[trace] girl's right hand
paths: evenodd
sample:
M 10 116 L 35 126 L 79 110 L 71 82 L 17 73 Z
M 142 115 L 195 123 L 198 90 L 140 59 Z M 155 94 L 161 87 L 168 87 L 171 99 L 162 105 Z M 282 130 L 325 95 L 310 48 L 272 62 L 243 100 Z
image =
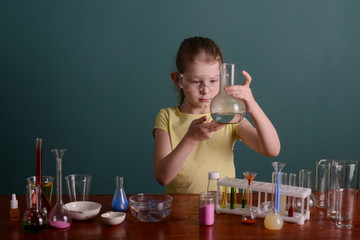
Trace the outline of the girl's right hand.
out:
M 216 131 L 224 127 L 226 125 L 224 124 L 217 123 L 213 121 L 209 122 L 206 122 L 207 118 L 207 116 L 203 116 L 203 117 L 193 120 L 185 136 L 186 137 L 193 141 L 197 143 L 201 141 L 209 139 L 213 136 Z

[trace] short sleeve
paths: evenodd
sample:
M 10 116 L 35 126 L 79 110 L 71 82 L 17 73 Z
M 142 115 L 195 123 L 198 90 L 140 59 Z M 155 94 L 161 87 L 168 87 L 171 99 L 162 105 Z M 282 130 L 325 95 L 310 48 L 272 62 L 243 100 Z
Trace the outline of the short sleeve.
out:
M 161 109 L 156 117 L 155 122 L 155 123 L 154 127 L 152 131 L 154 137 L 154 130 L 157 129 L 161 129 L 167 132 L 169 132 L 169 112 L 164 109 Z

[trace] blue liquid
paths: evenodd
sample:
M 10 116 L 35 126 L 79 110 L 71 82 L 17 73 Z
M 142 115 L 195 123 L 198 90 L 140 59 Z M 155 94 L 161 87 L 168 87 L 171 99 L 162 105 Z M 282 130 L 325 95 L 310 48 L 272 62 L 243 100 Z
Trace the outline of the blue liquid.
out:
M 128 204 L 125 193 L 123 190 L 123 189 L 119 190 L 116 190 L 116 191 L 113 198 L 112 202 L 111 207 L 113 211 L 124 211 L 128 208 Z

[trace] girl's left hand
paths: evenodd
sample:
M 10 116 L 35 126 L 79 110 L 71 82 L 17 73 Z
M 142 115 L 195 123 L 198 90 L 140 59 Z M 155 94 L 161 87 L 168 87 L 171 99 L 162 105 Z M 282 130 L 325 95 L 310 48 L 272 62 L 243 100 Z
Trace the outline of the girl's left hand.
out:
M 234 98 L 240 99 L 244 101 L 246 107 L 246 111 L 250 113 L 251 113 L 252 107 L 253 107 L 257 104 L 253 96 L 252 92 L 250 88 L 250 84 L 252 80 L 251 76 L 245 71 L 242 71 L 243 76 L 245 77 L 245 82 L 241 85 L 237 85 L 229 86 L 225 88 L 227 95 L 231 95 Z

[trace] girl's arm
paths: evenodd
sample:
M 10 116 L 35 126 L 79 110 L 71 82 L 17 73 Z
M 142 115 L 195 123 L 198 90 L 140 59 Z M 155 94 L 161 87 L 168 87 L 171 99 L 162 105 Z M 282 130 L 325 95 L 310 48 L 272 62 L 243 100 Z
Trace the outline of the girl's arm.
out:
M 237 130 L 238 135 L 243 142 L 248 146 L 254 150 L 265 156 L 274 157 L 278 156 L 280 149 L 280 141 L 276 130 L 269 119 L 255 100 L 249 87 L 252 80 L 250 76 L 247 72 L 243 71 L 242 73 L 245 77 L 245 81 L 243 85 L 232 86 L 226 88 L 227 94 L 232 96 L 243 100 L 245 104 L 247 111 L 250 115 L 254 123 L 255 127 L 246 119 L 241 122 Z
M 154 132 L 155 147 L 154 148 L 154 174 L 158 182 L 162 185 L 166 185 L 172 181 L 178 173 L 189 155 L 197 145 L 201 141 L 211 138 L 216 131 L 223 127 L 223 125 L 212 122 L 205 122 L 207 118 L 205 116 L 200 118 L 193 121 L 190 126 L 189 129 L 183 138 L 175 148 L 176 149 L 172 149 L 170 138 L 169 134 L 165 131 L 161 129 L 155 129 Z

